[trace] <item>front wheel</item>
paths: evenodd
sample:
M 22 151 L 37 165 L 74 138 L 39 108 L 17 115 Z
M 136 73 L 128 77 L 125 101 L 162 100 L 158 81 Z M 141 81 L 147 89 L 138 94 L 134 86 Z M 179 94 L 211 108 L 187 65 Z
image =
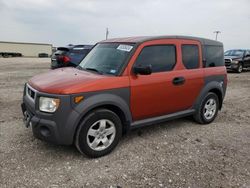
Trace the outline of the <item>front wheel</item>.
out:
M 243 71 L 243 67 L 242 63 L 239 63 L 238 67 L 236 71 L 238 72 L 236 73 L 241 73 Z
M 219 106 L 219 101 L 218 97 L 215 93 L 209 92 L 205 97 L 203 100 L 200 104 L 198 109 L 197 110 L 196 114 L 194 116 L 195 121 L 196 121 L 201 124 L 208 124 L 212 122 L 216 117 L 218 112 Z
M 8 54 L 4 54 L 2 55 L 4 58 L 8 58 L 10 56 Z
M 100 109 L 92 112 L 86 117 L 80 125 L 77 131 L 76 136 L 75 144 L 78 150 L 82 153 L 94 158 L 103 156 L 111 152 L 117 145 L 121 137 L 122 133 L 122 125 L 119 117 L 113 112 L 109 110 L 105 109 Z

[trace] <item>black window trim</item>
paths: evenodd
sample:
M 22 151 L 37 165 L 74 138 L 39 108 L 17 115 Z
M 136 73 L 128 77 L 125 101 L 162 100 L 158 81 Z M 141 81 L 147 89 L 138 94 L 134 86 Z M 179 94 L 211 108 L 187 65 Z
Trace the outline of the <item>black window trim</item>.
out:
M 175 63 L 172 68 L 172 69 L 167 71 L 153 72 L 151 74 L 166 72 L 168 72 L 173 71 L 175 67 L 177 64 L 177 45 L 172 43 L 168 43 L 170 44 L 151 44 L 143 46 L 143 47 L 140 51 L 140 52 L 136 58 L 133 64 L 132 69 L 132 71 L 136 63 L 138 58 L 141 54 L 144 48 L 148 47 L 157 46 L 173 46 L 175 49 Z

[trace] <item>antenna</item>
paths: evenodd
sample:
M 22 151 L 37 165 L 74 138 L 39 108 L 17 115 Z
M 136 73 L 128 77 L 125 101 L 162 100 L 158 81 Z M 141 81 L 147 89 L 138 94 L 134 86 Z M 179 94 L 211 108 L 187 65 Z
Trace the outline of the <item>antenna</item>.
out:
M 108 27 L 107 29 L 106 27 L 106 41 L 108 39 L 109 31 Z

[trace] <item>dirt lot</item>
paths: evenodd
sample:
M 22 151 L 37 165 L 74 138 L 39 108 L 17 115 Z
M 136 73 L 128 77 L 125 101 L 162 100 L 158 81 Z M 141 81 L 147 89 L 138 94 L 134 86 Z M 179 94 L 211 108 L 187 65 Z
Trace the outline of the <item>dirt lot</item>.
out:
M 189 187 L 194 188 L 213 187 L 250 187 L 250 79 L 250 71 L 240 74 L 230 73 L 227 93 L 223 109 L 214 123 L 204 126 L 198 125 L 188 118 L 168 122 L 134 131 L 124 137 L 114 152 L 107 156 L 97 159 L 90 159 L 80 155 L 74 147 L 58 146 L 46 143 L 36 139 L 32 136 L 31 130 L 24 127 L 20 107 L 24 83 L 32 76 L 49 70 L 49 59 L 36 59 L 12 58 L 6 59 L 0 58 L 0 174 L 0 187 Z

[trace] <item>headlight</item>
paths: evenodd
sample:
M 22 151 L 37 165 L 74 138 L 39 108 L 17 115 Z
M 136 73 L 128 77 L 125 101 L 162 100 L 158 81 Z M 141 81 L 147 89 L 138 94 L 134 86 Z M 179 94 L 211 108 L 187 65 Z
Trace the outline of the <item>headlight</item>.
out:
M 39 109 L 40 111 L 52 113 L 56 111 L 60 103 L 60 100 L 55 98 L 41 97 L 39 99 Z
M 233 60 L 231 63 L 234 64 L 238 64 L 238 61 Z

